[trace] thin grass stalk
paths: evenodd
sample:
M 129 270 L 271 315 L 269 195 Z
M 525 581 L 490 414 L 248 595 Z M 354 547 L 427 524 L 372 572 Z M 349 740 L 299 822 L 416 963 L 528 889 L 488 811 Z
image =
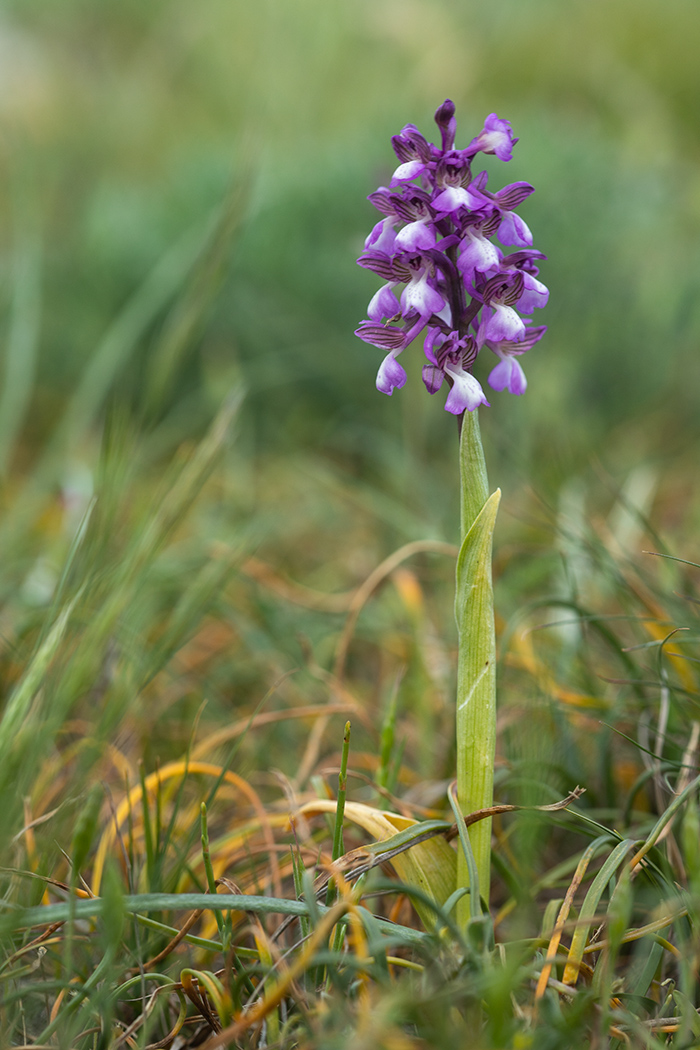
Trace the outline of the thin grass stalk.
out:
M 461 518 L 461 547 L 457 565 L 456 596 L 455 609 L 459 642 L 456 722 L 458 802 L 463 815 L 490 807 L 493 800 L 493 773 L 496 737 L 496 653 L 491 565 L 492 535 L 500 494 L 500 489 L 489 499 L 487 476 L 477 411 L 463 413 L 460 446 Z M 473 825 L 468 832 L 482 898 L 489 902 L 491 819 L 486 819 Z M 457 888 L 469 887 L 469 873 L 465 851 L 459 850 L 457 869 Z M 458 920 L 464 925 L 470 917 L 470 901 L 464 897 L 457 905 Z
M 149 889 L 153 887 L 155 859 L 152 828 L 150 814 L 150 809 L 146 787 L 146 778 L 144 765 L 142 761 L 139 764 L 139 773 L 141 789 L 141 795 L 142 813 L 144 833 L 144 842 L 146 858 L 146 865 L 147 877 Z
M 345 723 L 340 767 L 332 853 L 332 861 L 336 861 L 344 854 L 343 827 L 347 789 L 347 770 L 349 754 L 351 723 L 349 720 Z M 333 937 L 332 948 L 333 952 L 340 952 L 344 938 L 344 928 L 338 923 Z M 335 901 L 338 895 L 336 881 L 332 876 L 328 884 L 326 898 L 326 904 L 329 908 Z
M 333 862 L 337 860 L 342 856 L 344 850 L 343 841 L 343 825 L 347 788 L 347 770 L 349 751 L 351 724 L 348 720 L 344 728 L 343 744 L 342 749 L 336 812 L 332 853 Z

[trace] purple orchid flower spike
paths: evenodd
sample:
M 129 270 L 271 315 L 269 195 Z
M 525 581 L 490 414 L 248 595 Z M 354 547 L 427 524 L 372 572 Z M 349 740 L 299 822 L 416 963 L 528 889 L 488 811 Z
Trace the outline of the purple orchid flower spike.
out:
M 428 142 L 414 125 L 408 124 L 391 141 L 398 163 L 389 186 L 381 186 L 368 198 L 382 216 L 367 238 L 359 264 L 377 274 L 384 283 L 369 302 L 367 320 L 362 321 L 355 333 L 364 341 L 386 353 L 377 375 L 377 389 L 389 395 L 404 385 L 408 376 L 397 358 L 419 334 L 425 335 L 423 381 L 431 395 L 447 383 L 446 411 L 458 415 L 489 404 L 473 371 L 478 355 L 485 346 L 500 359 L 488 378 L 491 389 L 523 394 L 528 384 L 518 358 L 540 340 L 546 328 L 533 325 L 528 315 L 547 304 L 548 290 L 538 279 L 538 263 L 546 257 L 532 246 L 532 233 L 516 210 L 534 190 L 527 182 L 514 182 L 493 193 L 487 189 L 487 172 L 473 173 L 472 166 L 479 152 L 509 161 L 516 141 L 509 122 L 491 113 L 480 132 L 464 150 L 455 148 L 456 123 L 454 102 L 447 100 L 436 110 L 435 120 L 441 134 L 441 146 Z M 508 256 L 493 240 L 512 251 Z

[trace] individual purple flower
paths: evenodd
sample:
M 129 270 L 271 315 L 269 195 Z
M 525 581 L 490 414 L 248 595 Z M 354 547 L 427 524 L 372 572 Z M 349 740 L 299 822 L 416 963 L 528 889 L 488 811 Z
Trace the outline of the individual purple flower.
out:
M 436 246 L 436 231 L 429 219 L 422 219 L 407 224 L 395 237 L 395 250 L 399 252 L 408 252 L 413 253 L 432 248 Z
M 470 188 L 459 185 L 449 185 L 433 200 L 433 205 L 438 212 L 451 215 L 462 208 L 478 208 L 485 203 L 483 198 L 473 192 Z
M 535 189 L 527 183 L 520 182 L 509 185 L 492 196 L 501 214 L 501 221 L 497 232 L 502 244 L 528 247 L 532 245 L 533 239 L 530 229 L 521 217 L 517 215 L 514 209 L 520 205 Z
M 404 315 L 412 311 L 416 313 L 427 322 L 431 315 L 439 312 L 445 307 L 445 300 L 429 281 L 427 268 L 418 271 L 413 277 L 401 295 L 401 307 Z
M 431 150 L 430 145 L 414 124 L 407 124 L 398 135 L 392 137 L 392 146 L 400 162 L 406 162 L 412 160 L 421 160 L 427 163 L 431 158 Z
M 510 342 L 505 340 L 500 342 L 487 344 L 500 359 L 488 377 L 488 382 L 492 389 L 499 391 L 506 389 L 512 394 L 519 395 L 525 393 L 527 386 L 527 381 L 522 367 L 517 359 L 534 345 L 545 334 L 546 326 L 532 326 L 527 329 L 525 337 L 519 342 Z
M 491 274 L 498 269 L 500 262 L 500 253 L 484 233 L 479 226 L 465 228 L 465 238 L 461 243 L 461 253 L 457 261 L 458 268 L 472 283 L 477 272 L 481 274 Z
M 512 149 L 519 139 L 513 137 L 510 122 L 499 118 L 496 113 L 492 113 L 485 120 L 484 127 L 478 136 L 472 140 L 467 149 L 470 154 L 481 152 L 488 154 L 495 154 L 501 161 L 509 161 L 512 157 Z
M 542 253 L 534 249 L 527 249 L 514 253 L 501 259 L 501 271 L 521 272 L 523 280 L 523 291 L 517 303 L 518 310 L 522 313 L 529 314 L 536 308 L 542 308 L 546 306 L 549 296 L 549 290 L 537 277 L 539 270 L 535 261 L 546 257 Z
M 491 306 L 492 313 L 481 321 L 477 336 L 477 343 L 480 349 L 488 341 L 494 342 L 509 341 L 520 341 L 524 336 L 526 331 L 524 322 L 513 308 L 505 303 L 494 302 Z
M 401 163 L 394 173 L 391 182 L 391 187 L 414 179 L 426 171 L 427 163 L 431 157 L 430 146 L 414 125 L 407 125 L 400 134 L 392 137 L 392 145 L 398 158 Z
M 486 341 L 496 343 L 505 341 L 518 342 L 524 338 L 526 333 L 525 323 L 514 308 L 522 294 L 524 275 L 517 270 L 514 275 L 505 275 L 499 274 L 491 278 L 484 287 L 483 296 L 486 309 L 490 311 L 480 321 L 477 334 L 477 345 L 480 349 Z
M 389 186 L 381 186 L 368 198 L 383 216 L 368 237 L 358 263 L 385 282 L 369 302 L 368 319 L 361 322 L 355 333 L 365 342 L 385 351 L 377 376 L 377 388 L 388 395 L 406 383 L 406 372 L 396 358 L 420 335 L 424 336 L 423 381 L 430 394 L 449 386 L 445 409 L 455 415 L 489 404 L 473 371 L 479 352 L 486 346 L 500 359 L 488 378 L 492 388 L 522 395 L 528 385 L 518 358 L 540 339 L 546 328 L 533 326 L 527 315 L 546 304 L 549 292 L 538 278 L 538 262 L 545 257 L 532 246 L 532 233 L 516 210 L 534 190 L 528 183 L 514 182 L 495 192 L 487 190 L 488 173 L 471 168 L 478 153 L 491 154 L 504 161 L 510 160 L 515 142 L 509 122 L 490 113 L 483 128 L 466 149 L 455 149 L 455 105 L 447 99 L 434 114 L 442 138 L 440 147 L 427 141 L 413 124 L 406 125 L 391 141 L 398 163 Z M 515 248 L 507 255 L 492 241 Z
M 423 381 L 430 394 L 437 392 L 446 378 L 451 387 L 445 405 L 446 410 L 454 414 L 460 414 L 466 410 L 472 411 L 481 404 L 488 404 L 481 385 L 467 369 L 472 364 L 477 352 L 475 341 L 471 335 L 460 339 L 455 331 L 446 335 L 436 328 L 430 327 L 425 340 L 424 349 L 428 362 L 423 368 Z
M 448 363 L 445 367 L 445 372 L 452 380 L 453 384 L 445 403 L 445 409 L 452 414 L 461 415 L 465 410 L 473 411 L 483 404 L 490 407 L 483 390 L 477 379 L 460 365 Z

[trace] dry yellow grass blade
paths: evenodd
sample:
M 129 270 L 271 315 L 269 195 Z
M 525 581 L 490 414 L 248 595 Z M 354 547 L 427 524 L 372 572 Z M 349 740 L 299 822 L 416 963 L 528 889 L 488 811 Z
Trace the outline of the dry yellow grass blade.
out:
M 507 664 L 526 670 L 537 682 L 543 692 L 562 703 L 572 707 L 601 709 L 601 698 L 559 685 L 546 663 L 537 654 L 533 643 L 531 630 L 525 628 L 514 633 L 511 643 L 512 648 L 507 656 Z
M 392 857 L 391 862 L 399 878 L 408 885 L 418 888 L 440 905 L 444 904 L 456 887 L 456 866 L 457 860 L 455 851 L 442 836 L 436 836 L 415 844 L 405 851 Z M 415 820 L 398 814 L 380 810 L 362 803 L 346 802 L 344 812 L 345 818 L 362 828 L 377 841 L 384 841 L 418 824 Z M 321 813 L 335 813 L 336 803 L 332 800 L 316 800 L 301 807 L 299 814 L 309 816 Z M 427 930 L 435 926 L 435 913 L 428 907 L 417 901 L 413 904 Z
M 332 613 L 342 613 L 348 610 L 356 593 L 354 589 L 346 592 L 334 593 L 321 592 L 295 582 L 282 575 L 266 563 L 255 557 L 251 556 L 244 561 L 241 567 L 241 572 L 288 601 L 306 608 Z
M 338 713 L 351 713 L 357 716 L 359 705 L 351 699 L 346 702 L 306 705 L 279 711 L 263 712 L 252 717 L 242 718 L 230 725 L 223 727 L 205 738 L 192 749 L 192 758 L 197 759 L 212 752 L 218 746 L 242 735 L 249 730 L 284 721 L 299 719 L 316 719 Z
M 167 764 L 157 771 L 145 778 L 145 788 L 148 793 L 155 792 L 159 785 L 172 778 L 197 774 L 220 778 L 226 783 L 237 787 L 253 806 L 257 816 L 270 853 L 270 867 L 276 894 L 281 897 L 281 883 L 274 841 L 268 815 L 259 796 L 246 780 L 230 770 L 224 770 L 219 766 L 199 761 L 178 760 Z M 106 858 L 116 839 L 118 831 L 127 819 L 129 812 L 142 800 L 142 789 L 139 783 L 119 803 L 114 818 L 103 833 L 97 850 L 93 872 L 92 883 L 93 892 L 98 896 Z
M 596 842 L 589 846 L 580 859 L 560 910 L 550 941 L 535 992 L 535 1004 L 544 996 L 552 970 L 552 963 L 556 958 L 563 931 L 576 893 L 583 879 L 589 864 L 595 852 Z

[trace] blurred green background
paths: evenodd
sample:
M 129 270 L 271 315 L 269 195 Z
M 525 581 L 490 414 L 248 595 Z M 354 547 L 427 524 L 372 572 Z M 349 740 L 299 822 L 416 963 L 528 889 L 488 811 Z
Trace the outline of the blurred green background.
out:
M 0 429 L 0 465 L 21 468 L 45 443 L 90 365 L 84 423 L 91 426 L 110 397 L 128 406 L 133 425 L 153 434 L 158 455 L 201 433 L 226 389 L 242 379 L 247 393 L 240 430 L 240 451 L 256 458 L 319 454 L 349 477 L 363 476 L 414 509 L 429 530 L 454 536 L 455 426 L 438 397 L 427 398 L 420 383 L 420 348 L 408 355 L 409 385 L 390 400 L 373 389 L 380 353 L 352 336 L 377 282 L 354 261 L 377 215 L 364 198 L 393 168 L 389 137 L 410 120 L 432 139 L 434 109 L 448 95 L 458 104 L 458 146 L 470 141 L 489 111 L 510 119 L 520 140 L 510 165 L 490 164 L 493 185 L 527 179 L 538 191 L 521 209 L 548 261 L 541 274 L 551 289 L 547 336 L 526 361 L 530 388 L 524 398 L 496 394 L 483 419 L 492 478 L 512 492 L 526 482 L 549 496 L 597 456 L 618 481 L 642 461 L 666 471 L 693 466 L 699 433 L 700 342 L 700 79 L 697 62 L 700 10 L 696 0 L 493 0 L 488 4 L 451 0 L 150 0 L 6 0 L 0 18 L 0 258 L 6 390 Z

